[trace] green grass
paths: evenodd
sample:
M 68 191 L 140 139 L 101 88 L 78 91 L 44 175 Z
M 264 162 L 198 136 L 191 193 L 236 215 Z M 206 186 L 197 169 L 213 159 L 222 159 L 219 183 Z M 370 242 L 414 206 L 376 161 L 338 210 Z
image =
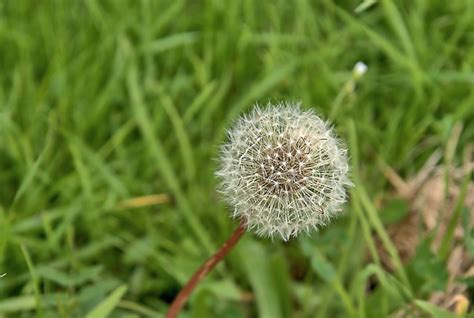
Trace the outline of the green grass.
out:
M 225 131 L 236 117 L 257 102 L 299 100 L 331 120 L 350 149 L 354 185 L 344 216 L 310 237 L 302 237 L 287 244 L 247 235 L 230 255 L 195 291 L 183 317 L 385 317 L 403 308 L 441 316 L 442 312 L 425 301 L 429 294 L 446 286 L 444 257 L 449 245 L 444 246 L 442 255 L 434 255 L 421 245 L 413 271 L 402 263 L 382 221 L 378 202 L 391 201 L 390 187 L 378 164 L 382 160 L 406 177 L 416 173 L 436 148 L 445 153 L 452 128 L 458 121 L 464 125 L 453 161 L 459 164 L 464 147 L 474 139 L 474 1 L 440 1 L 355 1 L 200 1 L 52 1 L 5 0 L 0 2 L 0 317 L 160 317 L 194 270 L 226 239 L 236 225 L 216 193 L 214 174 L 218 145 L 225 140 Z M 116 208 L 123 200 L 151 194 L 169 194 L 170 202 L 133 209 Z M 344 90 L 355 62 L 364 61 L 370 68 L 352 92 Z M 391 272 L 383 268 L 375 244 L 375 232 L 387 250 L 396 270 Z M 456 214 L 460 219 L 463 206 L 457 207 Z

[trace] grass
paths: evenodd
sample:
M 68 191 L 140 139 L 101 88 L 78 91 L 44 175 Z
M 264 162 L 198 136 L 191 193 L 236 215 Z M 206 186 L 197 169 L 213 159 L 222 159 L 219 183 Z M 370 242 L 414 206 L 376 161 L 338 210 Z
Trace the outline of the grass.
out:
M 392 200 L 391 188 L 378 163 L 382 160 L 405 177 L 415 174 L 435 150 L 447 151 L 449 137 L 456 123 L 464 124 L 452 162 L 461 163 L 463 149 L 474 139 L 474 3 L 470 1 L 337 1 L 182 1 L 47 1 L 7 0 L 0 3 L 0 317 L 161 317 L 181 286 L 236 226 L 215 193 L 215 170 L 218 145 L 225 140 L 225 131 L 236 117 L 258 101 L 300 100 L 334 122 L 335 128 L 350 147 L 354 185 L 345 215 L 317 233 L 285 244 L 247 235 L 230 256 L 194 292 L 186 317 L 385 317 L 403 309 L 441 317 L 450 315 L 426 301 L 431 292 L 446 288 L 445 261 L 449 241 L 439 256 L 421 248 L 415 258 L 421 269 L 403 264 L 381 218 L 382 203 Z M 353 90 L 343 91 L 356 61 L 364 61 L 370 68 Z M 147 205 L 123 205 L 125 201 L 147 195 L 163 195 L 169 199 Z M 393 272 L 382 266 L 375 236 L 379 236 L 396 268 Z M 456 223 L 464 207 L 456 206 Z

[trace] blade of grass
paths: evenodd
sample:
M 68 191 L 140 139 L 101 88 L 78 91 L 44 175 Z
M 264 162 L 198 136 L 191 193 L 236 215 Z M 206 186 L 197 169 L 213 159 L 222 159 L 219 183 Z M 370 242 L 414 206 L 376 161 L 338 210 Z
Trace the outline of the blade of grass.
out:
M 16 203 L 18 203 L 19 199 L 23 196 L 32 185 L 34 180 L 40 172 L 40 167 L 44 162 L 49 154 L 54 142 L 55 124 L 54 120 L 49 120 L 50 125 L 46 135 L 45 144 L 40 154 L 33 164 L 28 170 L 19 187 L 13 199 L 11 207 L 14 208 Z
M 220 127 L 220 132 L 216 136 L 219 140 L 224 135 L 222 132 L 232 120 L 244 110 L 250 107 L 255 100 L 259 98 L 285 78 L 289 77 L 291 73 L 295 70 L 298 65 L 297 61 L 291 61 L 275 69 L 250 88 L 248 92 L 241 97 L 230 109 L 222 123 Z
M 373 204 L 370 200 L 365 188 L 360 181 L 354 179 L 355 187 L 355 191 L 361 202 L 361 203 L 365 210 L 366 216 L 379 237 L 390 256 L 399 275 L 402 280 L 410 290 L 412 289 L 410 282 L 406 273 L 404 267 L 397 250 L 387 233 Z
M 183 123 L 182 119 L 177 110 L 171 98 L 167 95 L 165 93 L 162 87 L 158 85 L 157 89 L 161 104 L 171 121 L 181 154 L 184 169 L 188 182 L 192 182 L 194 178 L 196 171 L 194 160 L 194 156 L 190 140 Z
M 160 140 L 156 137 L 139 88 L 138 81 L 138 76 L 136 67 L 132 67 L 127 78 L 127 86 L 130 96 L 133 113 L 138 126 L 142 133 L 149 150 L 157 162 L 157 168 L 174 195 L 185 220 L 206 249 L 209 254 L 212 254 L 214 247 L 208 234 L 205 228 L 196 216 L 192 211 L 188 202 L 178 182 L 178 179 L 174 173 L 173 169 Z
M 75 168 L 78 174 L 80 182 L 81 182 L 84 195 L 88 200 L 92 200 L 93 187 L 91 183 L 91 175 L 88 168 L 84 163 L 83 159 L 79 150 L 77 146 L 72 143 L 68 143 L 68 144 Z
M 362 271 L 358 272 L 354 285 L 358 287 L 354 292 L 357 294 L 358 303 L 359 307 L 358 316 L 361 317 L 366 317 L 366 310 L 367 286 L 367 282 L 371 276 L 375 276 L 378 280 L 383 288 L 388 294 L 387 296 L 394 298 L 401 302 L 405 301 L 401 292 L 398 288 L 404 285 L 393 277 L 388 274 L 378 265 L 372 264 L 368 264 Z
M 148 307 L 135 302 L 130 301 L 126 300 L 120 300 L 120 301 L 117 305 L 118 308 L 122 308 L 140 315 L 139 317 L 143 316 L 147 317 L 156 318 L 163 317 L 164 315 L 159 313 L 152 309 Z
M 400 40 L 406 53 L 412 60 L 412 62 L 416 64 L 416 53 L 411 39 L 410 34 L 407 29 L 402 17 L 397 7 L 394 2 L 387 0 L 382 0 L 381 2 L 384 12 L 388 19 L 390 24 Z
M 89 167 L 93 167 L 110 187 L 112 189 L 119 195 L 122 197 L 125 197 L 129 195 L 127 188 L 118 176 L 114 173 L 109 164 L 103 161 L 96 153 L 80 140 L 66 133 L 66 134 L 70 140 L 70 144 L 74 146 L 75 150 L 79 152 L 84 158 L 87 162 Z
M 216 92 L 213 97 L 209 101 L 204 109 L 203 113 L 200 117 L 200 127 L 208 127 L 211 121 L 213 115 L 221 104 L 224 98 L 229 91 L 231 87 L 233 75 L 233 70 L 231 69 L 224 74 L 224 77 L 219 80 L 220 84 Z
M 416 306 L 425 312 L 431 316 L 429 317 L 444 318 L 458 318 L 461 317 L 450 312 L 444 310 L 440 308 L 433 304 L 423 300 L 415 300 L 414 303 Z
M 258 317 L 265 318 L 277 318 L 282 317 L 282 312 L 279 307 L 278 295 L 274 287 L 270 266 L 266 253 L 262 245 L 254 241 L 248 240 L 244 240 L 240 243 L 241 248 L 237 250 L 240 253 L 246 253 L 240 256 L 243 262 L 248 278 L 256 297 L 256 304 L 258 311 Z
M 30 255 L 28 251 L 24 245 L 20 245 L 20 246 L 23 256 L 25 260 L 32 280 L 35 299 L 36 311 L 38 316 L 40 317 L 44 317 L 43 305 L 41 299 L 41 293 L 39 287 L 40 284 L 38 276 L 34 265 L 31 259 Z
M 365 188 L 359 178 L 357 167 L 353 172 L 354 189 L 353 195 L 360 201 L 361 205 L 366 212 L 364 217 L 367 217 L 369 222 L 381 239 L 384 246 L 388 252 L 400 277 L 410 290 L 412 289 L 397 250 L 390 239 L 381 221 L 375 208 L 369 198 Z M 357 134 L 353 120 L 349 120 L 347 126 L 349 129 L 349 135 L 351 150 L 358 149 L 357 142 Z M 372 251 L 373 255 L 378 254 L 374 251 Z M 371 245 L 371 249 L 375 249 L 375 247 Z M 354 165 L 359 162 L 354 161 Z M 358 152 L 355 153 L 358 157 Z
M 449 257 L 454 239 L 455 229 L 460 220 L 462 215 L 462 211 L 464 207 L 466 195 L 467 195 L 471 180 L 470 174 L 467 174 L 464 178 L 462 183 L 461 190 L 459 195 L 451 217 L 447 227 L 446 232 L 441 243 L 438 254 L 443 261 L 447 261 L 448 257 Z
M 209 98 L 215 90 L 217 85 L 215 81 L 213 81 L 206 84 L 199 95 L 196 96 L 191 105 L 187 108 L 183 118 L 185 124 L 189 124 L 190 122 L 193 118 L 196 113 L 199 112 Z
M 302 240 L 302 248 L 306 255 L 310 258 L 311 266 L 313 270 L 324 282 L 331 285 L 339 296 L 346 311 L 346 314 L 350 317 L 356 317 L 356 311 L 349 294 L 344 287 L 338 275 L 336 270 L 333 265 L 329 262 L 319 250 L 308 241 Z
M 127 286 L 120 286 L 114 290 L 107 298 L 100 303 L 92 310 L 86 315 L 86 318 L 107 318 L 112 312 L 115 307 L 116 307 L 127 290 Z
M 168 50 L 174 49 L 181 46 L 185 46 L 190 45 L 194 43 L 198 40 L 199 33 L 195 32 L 186 32 L 184 33 L 176 34 L 157 40 L 153 41 L 148 45 L 142 48 L 142 51 L 146 52 L 150 52 L 156 54 Z

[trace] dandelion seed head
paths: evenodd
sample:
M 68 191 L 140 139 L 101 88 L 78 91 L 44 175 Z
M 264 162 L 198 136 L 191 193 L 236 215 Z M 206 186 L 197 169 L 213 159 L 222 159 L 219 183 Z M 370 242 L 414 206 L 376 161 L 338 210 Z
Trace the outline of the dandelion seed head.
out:
M 342 204 L 346 201 L 346 188 L 351 184 L 348 177 L 347 151 L 336 137 L 328 124 L 310 110 L 301 110 L 300 104 L 282 103 L 263 107 L 256 106 L 250 113 L 239 118 L 228 132 L 228 142 L 221 147 L 220 164 L 217 174 L 220 180 L 220 191 L 232 209 L 232 217 L 244 219 L 248 228 L 254 230 L 259 236 L 279 237 L 285 240 L 323 225 L 340 212 Z

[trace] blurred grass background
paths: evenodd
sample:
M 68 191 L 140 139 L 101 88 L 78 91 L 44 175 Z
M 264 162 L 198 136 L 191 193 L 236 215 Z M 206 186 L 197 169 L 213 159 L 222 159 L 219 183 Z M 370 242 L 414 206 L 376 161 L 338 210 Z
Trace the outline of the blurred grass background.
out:
M 355 186 L 343 217 L 321 231 L 285 244 L 247 235 L 230 256 L 196 289 L 183 317 L 386 317 L 405 309 L 411 316 L 418 310 L 428 316 L 451 317 L 426 301 L 432 291 L 443 290 L 447 284 L 445 258 L 424 248 L 415 257 L 415 266 L 402 264 L 382 218 L 383 203 L 392 200 L 392 188 L 384 176 L 380 162 L 390 165 L 403 177 L 414 175 L 437 148 L 444 153 L 455 122 L 464 126 L 452 161 L 460 163 L 464 147 L 474 140 L 474 1 L 363 1 L 151 1 L 54 1 L 2 0 L 0 4 L 0 275 L 0 317 L 143 317 L 160 317 L 191 274 L 229 235 L 236 225 L 216 194 L 214 173 L 218 148 L 232 120 L 257 102 L 298 100 L 330 119 L 349 147 Z M 370 67 L 353 91 L 346 83 L 351 81 L 353 65 L 362 60 Z M 385 268 L 378 257 L 376 232 L 394 265 L 394 271 Z M 402 204 L 391 214 L 403 215 L 407 208 Z

